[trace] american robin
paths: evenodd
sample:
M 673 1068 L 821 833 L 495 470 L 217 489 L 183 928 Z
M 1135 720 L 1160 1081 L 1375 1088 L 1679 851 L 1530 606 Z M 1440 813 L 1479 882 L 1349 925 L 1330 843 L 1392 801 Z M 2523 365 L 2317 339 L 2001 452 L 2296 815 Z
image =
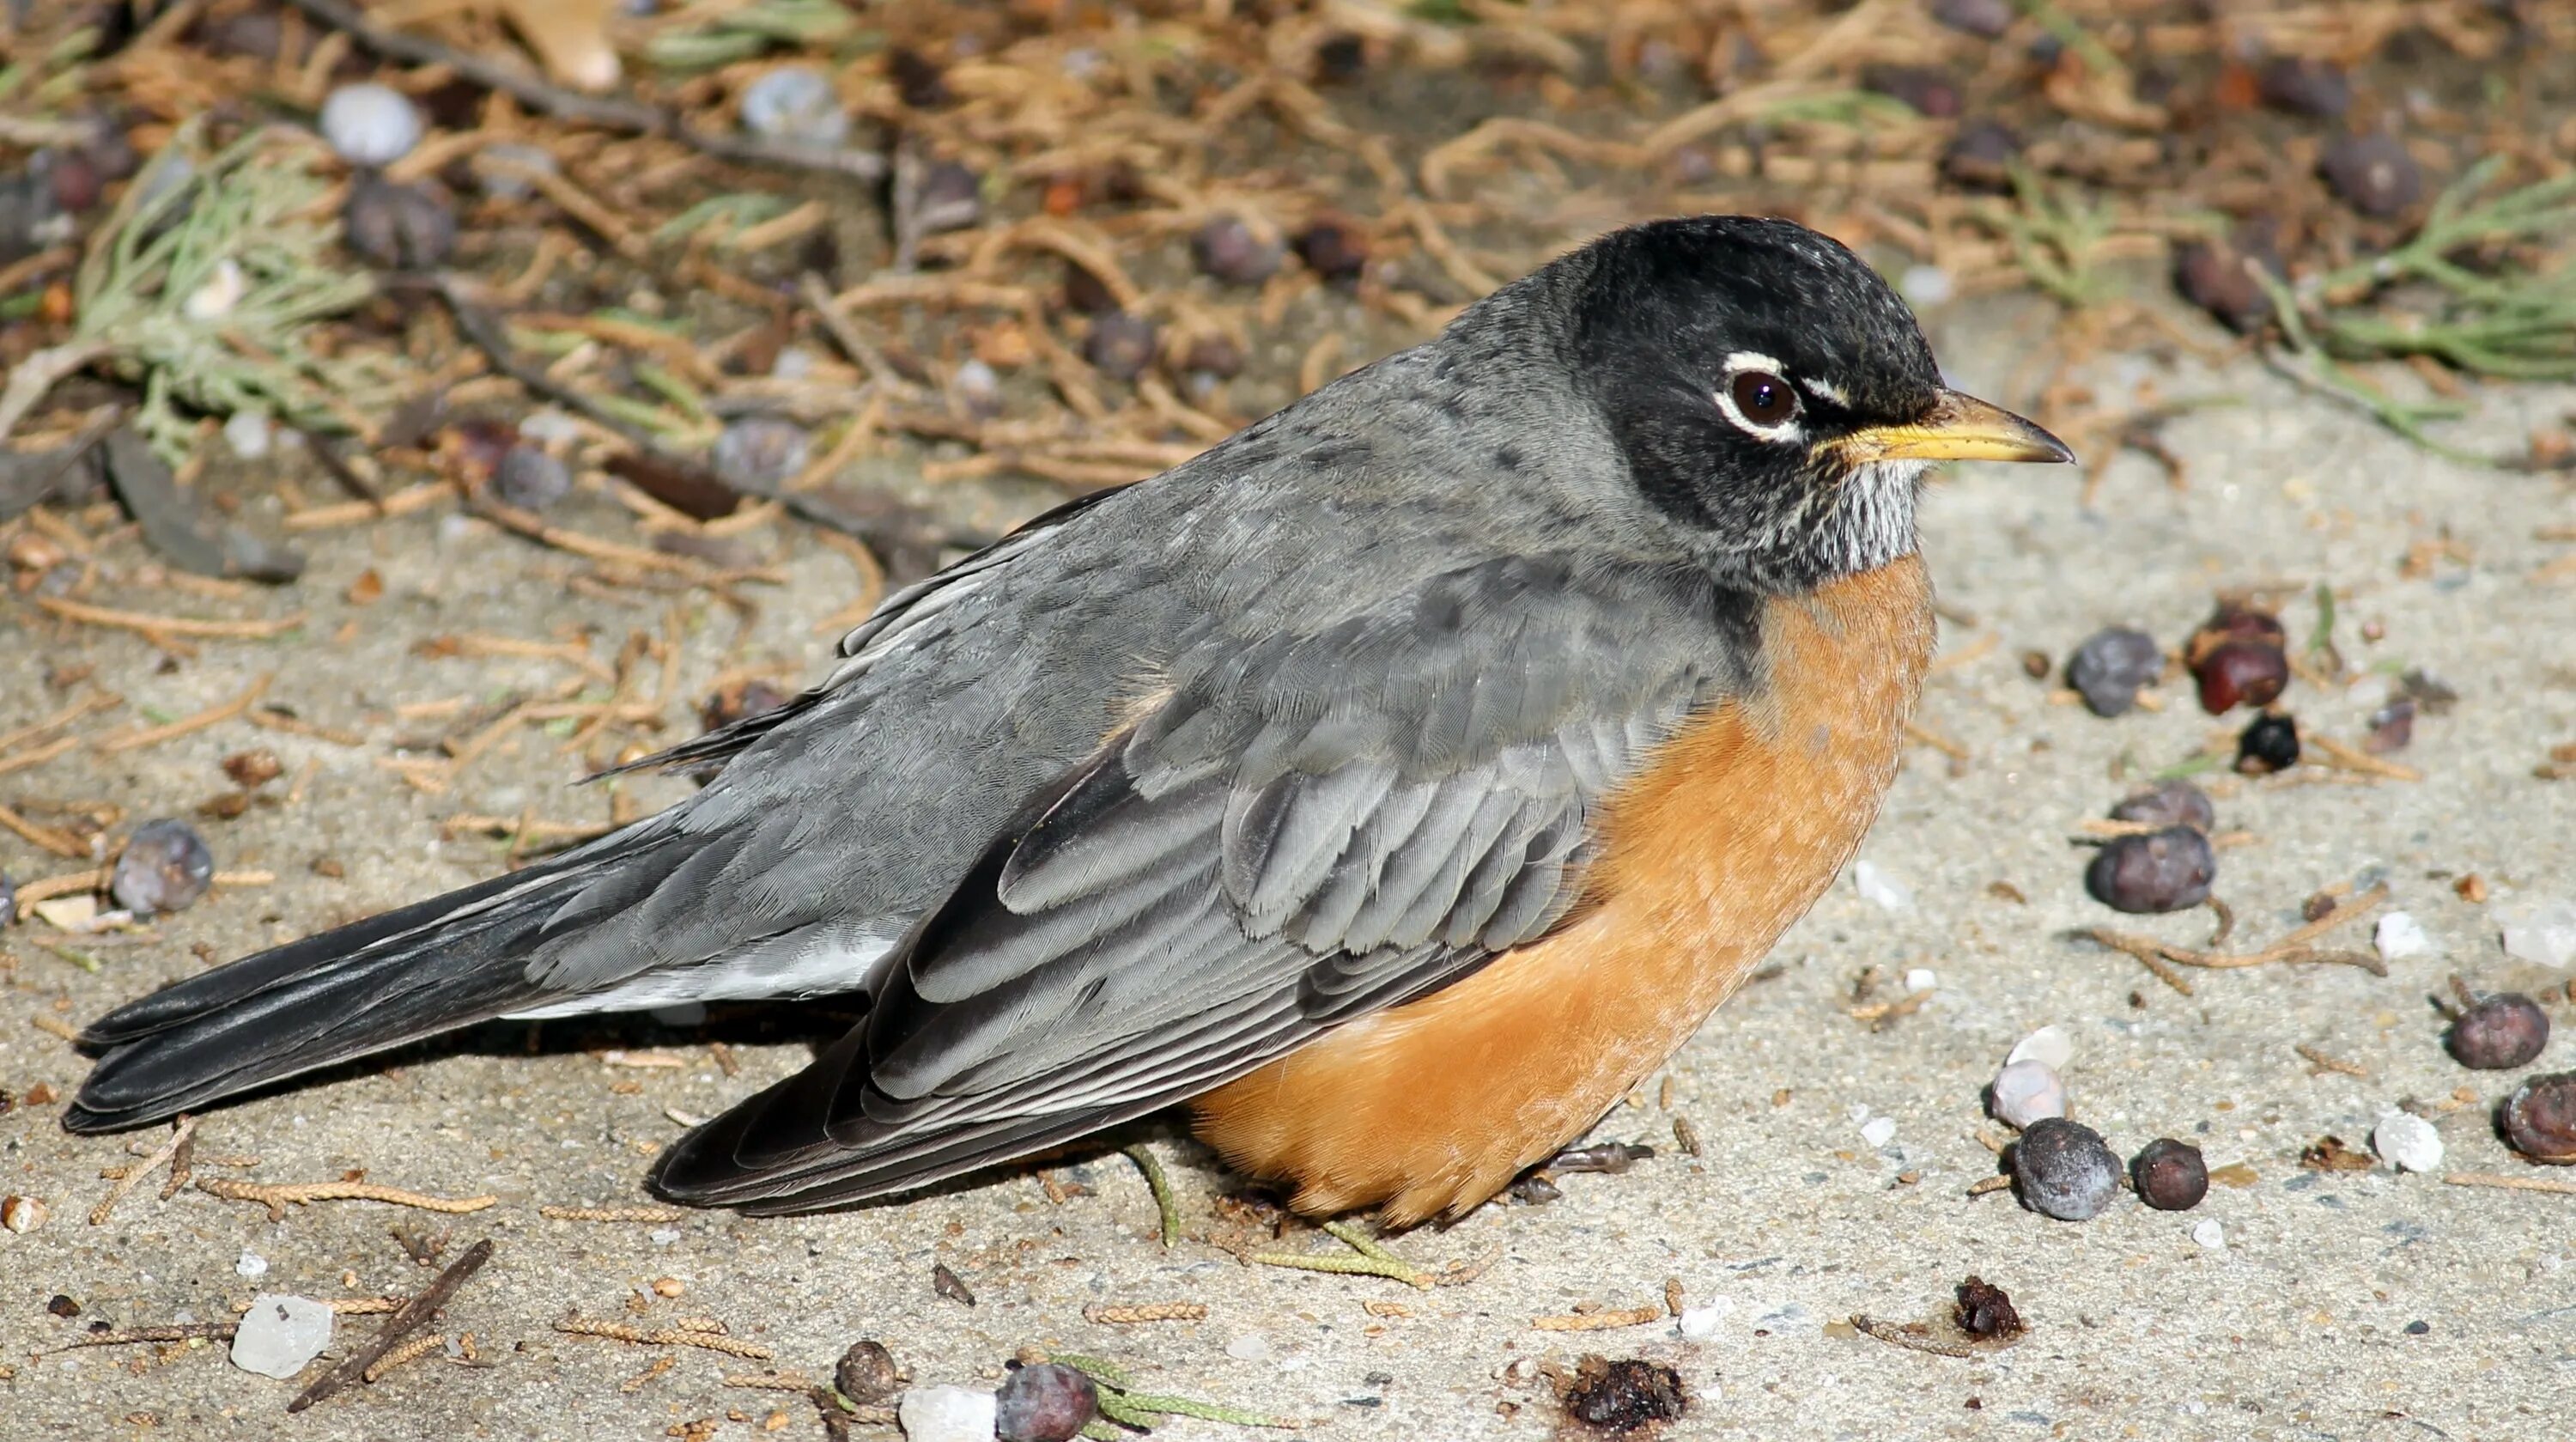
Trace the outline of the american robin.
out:
M 1287 1185 L 1308 1213 L 1375 1207 L 1393 1225 L 1469 1211 L 1580 1134 L 1691 1035 L 1851 856 L 1890 782 L 1934 637 L 1915 506 L 1935 460 L 2068 461 L 2064 446 L 2025 420 L 1946 388 L 1909 310 L 1865 264 L 1833 241 L 1786 221 L 1705 216 L 1611 233 L 1469 307 L 1439 338 L 1346 376 L 1161 477 L 1069 504 L 880 606 L 819 687 L 657 758 L 720 770 L 691 800 L 551 860 L 191 977 L 99 1019 L 84 1039 L 105 1053 L 65 1120 L 77 1132 L 138 1125 L 288 1076 L 493 1017 L 553 1017 L 696 1001 L 864 993 L 866 1017 L 806 1069 L 686 1136 L 652 1179 L 665 1198 L 779 1213 L 875 1198 L 1046 1149 L 1182 1101 L 1232 1165 Z

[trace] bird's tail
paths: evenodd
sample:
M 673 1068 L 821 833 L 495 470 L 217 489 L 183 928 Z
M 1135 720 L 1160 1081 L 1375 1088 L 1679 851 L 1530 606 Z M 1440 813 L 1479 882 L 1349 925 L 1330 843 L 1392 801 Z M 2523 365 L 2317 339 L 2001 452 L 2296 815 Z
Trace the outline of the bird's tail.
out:
M 82 1044 L 104 1054 L 62 1120 L 74 1132 L 99 1132 L 148 1124 L 270 1082 L 544 1004 L 557 995 L 529 979 L 525 959 L 554 914 L 609 867 L 653 849 L 649 822 L 531 867 L 265 951 L 164 988 L 101 1017 L 83 1033 Z

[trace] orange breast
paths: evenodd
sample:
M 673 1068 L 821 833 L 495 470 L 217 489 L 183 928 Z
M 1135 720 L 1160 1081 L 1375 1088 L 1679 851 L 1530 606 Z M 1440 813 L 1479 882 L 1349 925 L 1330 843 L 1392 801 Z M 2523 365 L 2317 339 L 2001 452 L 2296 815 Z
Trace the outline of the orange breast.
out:
M 1606 805 L 1587 900 L 1567 925 L 1445 990 L 1346 1026 L 1197 1100 L 1199 1133 L 1238 1169 L 1294 1186 L 1293 1205 L 1315 1215 L 1379 1205 L 1392 1225 L 1468 1211 L 1573 1140 L 1679 1048 L 1831 881 L 1868 828 L 1898 764 L 1903 732 L 1934 644 L 1929 579 L 1916 556 L 1774 605 L 1762 624 L 1770 680 L 1761 695 L 1712 710 L 1671 741 Z

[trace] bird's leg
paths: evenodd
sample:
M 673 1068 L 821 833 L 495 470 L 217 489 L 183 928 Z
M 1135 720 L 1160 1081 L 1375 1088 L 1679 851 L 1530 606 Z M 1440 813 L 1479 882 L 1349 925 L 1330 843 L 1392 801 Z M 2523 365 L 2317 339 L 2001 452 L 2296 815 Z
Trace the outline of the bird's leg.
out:
M 1435 1276 L 1405 1261 L 1353 1222 L 1334 1220 L 1321 1223 L 1322 1229 L 1351 1248 L 1358 1256 L 1269 1252 L 1251 1254 L 1248 1260 L 1254 1263 L 1327 1273 L 1384 1277 L 1426 1290 L 1438 1284 Z

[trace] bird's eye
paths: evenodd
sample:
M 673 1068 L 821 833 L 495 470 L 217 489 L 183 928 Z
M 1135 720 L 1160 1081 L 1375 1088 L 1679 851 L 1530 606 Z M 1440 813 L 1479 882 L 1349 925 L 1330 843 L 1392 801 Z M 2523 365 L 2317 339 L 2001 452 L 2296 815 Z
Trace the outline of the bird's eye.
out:
M 1796 415 L 1799 409 L 1799 400 L 1793 389 L 1780 376 L 1760 371 L 1745 371 L 1734 376 L 1730 383 L 1730 396 L 1737 412 L 1752 425 L 1767 427 L 1784 423 Z

